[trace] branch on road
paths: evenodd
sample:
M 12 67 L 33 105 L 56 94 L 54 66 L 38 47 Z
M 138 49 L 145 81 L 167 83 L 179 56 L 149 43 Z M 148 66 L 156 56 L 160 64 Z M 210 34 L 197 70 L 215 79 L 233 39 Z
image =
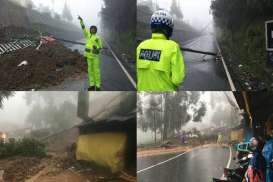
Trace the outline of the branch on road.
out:
M 203 54 L 208 55 L 217 56 L 217 53 L 205 51 L 201 51 L 188 48 L 182 47 L 180 47 L 181 50 L 186 52 L 190 52 Z

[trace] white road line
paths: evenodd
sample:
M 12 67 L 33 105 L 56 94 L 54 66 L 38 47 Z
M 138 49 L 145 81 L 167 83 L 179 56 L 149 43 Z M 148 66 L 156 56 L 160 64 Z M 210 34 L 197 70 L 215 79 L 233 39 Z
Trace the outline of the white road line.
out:
M 227 68 L 227 66 L 223 57 L 221 53 L 221 50 L 219 45 L 217 41 L 215 40 L 218 50 L 220 53 L 222 63 L 228 79 L 231 90 L 232 91 L 236 91 L 236 89 L 233 81 L 229 72 Z
M 229 156 L 229 160 L 227 164 L 226 168 L 229 168 L 231 164 L 232 156 L 232 150 L 230 145 L 229 147 L 230 155 Z
M 150 169 L 161 165 L 168 162 L 173 160 L 179 157 L 191 152 L 196 149 L 198 149 L 202 147 L 197 147 L 192 150 L 190 151 L 185 152 L 170 158 L 164 161 L 160 162 L 156 164 L 140 170 L 136 172 L 138 173 L 136 174 L 141 173 Z M 230 145 L 229 147 L 230 153 L 229 158 L 228 165 L 227 163 L 227 168 L 229 168 L 231 163 L 232 157 L 232 151 Z
M 136 87 L 136 82 L 134 80 L 122 64 L 121 62 L 116 55 L 108 43 L 104 40 L 104 41 L 111 52 L 113 56 L 120 66 L 125 74 L 128 78 L 131 83 L 134 87 L 135 89 Z
M 173 160 L 179 157 L 184 155 L 185 154 L 189 153 L 189 152 L 193 152 L 192 151 L 188 151 L 188 152 L 185 152 L 175 156 L 171 158 L 156 164 L 151 166 L 138 171 L 137 170 L 137 174 L 145 171 L 158 166 Z

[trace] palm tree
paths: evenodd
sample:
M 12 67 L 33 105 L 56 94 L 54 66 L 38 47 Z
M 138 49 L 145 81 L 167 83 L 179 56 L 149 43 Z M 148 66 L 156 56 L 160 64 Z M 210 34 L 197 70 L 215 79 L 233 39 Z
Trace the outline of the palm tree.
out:
M 4 99 L 7 99 L 11 96 L 13 96 L 13 92 L 7 91 L 0 91 L 0 109 L 4 107 L 3 106 Z

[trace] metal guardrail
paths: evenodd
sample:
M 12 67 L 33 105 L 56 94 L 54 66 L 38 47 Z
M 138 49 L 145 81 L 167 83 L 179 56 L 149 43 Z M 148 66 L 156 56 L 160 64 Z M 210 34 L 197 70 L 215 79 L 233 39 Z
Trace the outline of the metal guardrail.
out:
M 2 55 L 6 53 L 13 52 L 17 50 L 26 48 L 31 46 L 35 46 L 37 44 L 33 41 L 29 40 L 17 40 L 17 41 L 1 44 L 0 45 L 0 55 Z

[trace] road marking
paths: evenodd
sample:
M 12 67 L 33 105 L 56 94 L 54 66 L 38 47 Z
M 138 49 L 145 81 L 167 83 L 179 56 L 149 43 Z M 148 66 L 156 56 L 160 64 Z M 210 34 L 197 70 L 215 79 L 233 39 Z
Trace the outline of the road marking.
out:
M 137 174 L 150 169 L 158 166 L 173 160 L 179 157 L 184 155 L 185 154 L 189 153 L 189 152 L 193 152 L 192 151 L 188 151 L 188 152 L 185 152 L 175 156 L 171 158 L 156 164 L 151 166 L 138 171 L 137 170 Z
M 194 148 L 194 149 L 180 154 L 170 158 L 164 161 L 160 162 L 156 164 L 140 170 L 136 172 L 138 173 L 136 174 L 141 173 L 150 169 L 161 165 L 168 162 L 173 160 L 188 153 L 192 152 L 192 151 L 203 147 L 198 147 Z M 229 155 L 229 160 L 227 166 L 227 168 L 229 168 L 231 163 L 232 157 L 232 151 L 230 146 L 229 145 L 230 157 Z
M 231 91 L 235 92 L 233 91 L 236 91 L 236 89 L 233 81 L 229 72 L 227 68 L 227 66 L 223 57 L 221 53 L 221 50 L 219 45 L 217 41 L 215 40 L 217 47 L 218 51 L 219 51 L 222 63 L 224 67 L 224 69 L 226 73 L 228 80 L 231 90 Z
M 230 145 L 229 147 L 230 155 L 229 156 L 229 160 L 227 164 L 226 168 L 229 168 L 231 164 L 232 156 L 232 150 Z
M 127 77 L 131 83 L 134 87 L 135 89 L 136 87 L 136 82 L 134 80 L 125 68 L 121 62 L 112 49 L 108 43 L 104 40 L 104 41 L 109 49 L 113 56 L 120 66 Z

